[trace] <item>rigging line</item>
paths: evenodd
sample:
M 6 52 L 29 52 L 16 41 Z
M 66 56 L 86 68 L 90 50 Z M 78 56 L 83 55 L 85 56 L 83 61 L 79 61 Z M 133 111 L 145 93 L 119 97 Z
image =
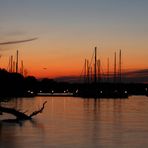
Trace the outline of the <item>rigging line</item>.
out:
M 104 73 L 102 65 L 100 65 L 102 73 L 102 78 L 105 78 L 105 73 Z
M 94 50 L 89 64 L 88 68 L 89 70 L 92 64 L 93 59 L 95 54 L 95 52 Z M 82 70 L 83 71 L 81 71 L 79 79 L 81 80 L 81 77 L 82 79 L 84 75 L 83 74 L 85 67 L 85 63 Z
M 80 74 L 79 78 L 80 82 L 82 80 L 81 77 L 82 79 L 84 75 L 83 74 L 85 67 L 85 62 L 84 65 Z
M 94 51 L 91 58 L 89 65 L 89 69 L 91 67 L 92 63 L 94 57 L 95 51 Z

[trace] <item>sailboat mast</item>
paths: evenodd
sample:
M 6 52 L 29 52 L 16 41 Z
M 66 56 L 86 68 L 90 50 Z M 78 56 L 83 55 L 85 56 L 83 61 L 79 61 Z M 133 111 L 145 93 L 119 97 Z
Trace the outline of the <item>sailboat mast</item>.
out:
M 107 80 L 109 83 L 109 56 L 107 59 Z
M 97 81 L 97 47 L 95 47 L 95 57 L 94 70 L 94 83 L 98 82 Z
M 18 73 L 18 51 L 17 49 L 16 58 L 16 73 Z
M 114 54 L 114 83 L 116 83 L 116 51 Z

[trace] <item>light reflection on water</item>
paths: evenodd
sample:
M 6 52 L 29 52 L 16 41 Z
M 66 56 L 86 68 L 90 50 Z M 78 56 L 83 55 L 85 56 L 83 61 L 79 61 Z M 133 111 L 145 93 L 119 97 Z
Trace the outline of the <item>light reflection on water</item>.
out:
M 147 141 L 148 133 L 148 97 L 142 96 L 134 96 L 127 99 L 85 99 L 69 97 L 63 98 L 65 97 L 47 97 L 25 98 L 14 99 L 8 103 L 1 103 L 5 106 L 10 106 L 18 109 L 23 111 L 27 111 L 28 114 L 35 110 L 39 108 L 46 99 L 47 103 L 44 110 L 42 114 L 38 114 L 32 121 L 26 121 L 21 124 L 13 123 L 0 123 L 0 147 L 25 148 L 50 147 L 57 147 L 64 148 L 79 147 L 83 148 L 98 147 L 126 147 L 148 147 L 148 139 Z M 8 118 L 13 118 L 12 116 L 5 114 L 2 116 L 0 116 L 0 120 Z

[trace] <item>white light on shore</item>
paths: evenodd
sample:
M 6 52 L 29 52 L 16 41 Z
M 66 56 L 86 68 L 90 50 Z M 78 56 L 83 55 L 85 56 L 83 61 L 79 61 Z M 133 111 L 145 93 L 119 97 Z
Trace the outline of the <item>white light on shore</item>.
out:
M 127 94 L 127 91 L 123 92 L 126 94 Z

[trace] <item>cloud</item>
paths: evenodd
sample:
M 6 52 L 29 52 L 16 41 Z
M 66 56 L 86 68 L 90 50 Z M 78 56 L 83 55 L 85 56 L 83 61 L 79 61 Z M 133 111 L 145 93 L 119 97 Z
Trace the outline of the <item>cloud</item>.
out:
M 122 73 L 122 82 L 129 83 L 148 83 L 148 69 L 140 69 L 142 70 L 138 70 L 126 72 Z M 59 77 L 55 78 L 56 81 L 61 82 L 70 82 L 77 83 L 82 82 L 83 84 L 83 79 L 78 76 L 62 76 L 64 77 Z M 110 82 L 113 82 L 114 76 L 112 73 L 110 76 Z M 106 77 L 107 75 L 105 74 L 103 75 L 102 76 L 102 81 L 103 79 L 105 83 Z
M 20 43 L 33 41 L 39 39 L 37 38 L 38 37 L 34 38 L 23 40 L 13 41 L 1 42 L 0 45 L 7 45 L 12 44 L 16 44 Z
M 129 77 L 148 77 L 148 69 L 141 69 L 143 70 L 139 70 L 127 72 L 126 71 L 126 75 Z

